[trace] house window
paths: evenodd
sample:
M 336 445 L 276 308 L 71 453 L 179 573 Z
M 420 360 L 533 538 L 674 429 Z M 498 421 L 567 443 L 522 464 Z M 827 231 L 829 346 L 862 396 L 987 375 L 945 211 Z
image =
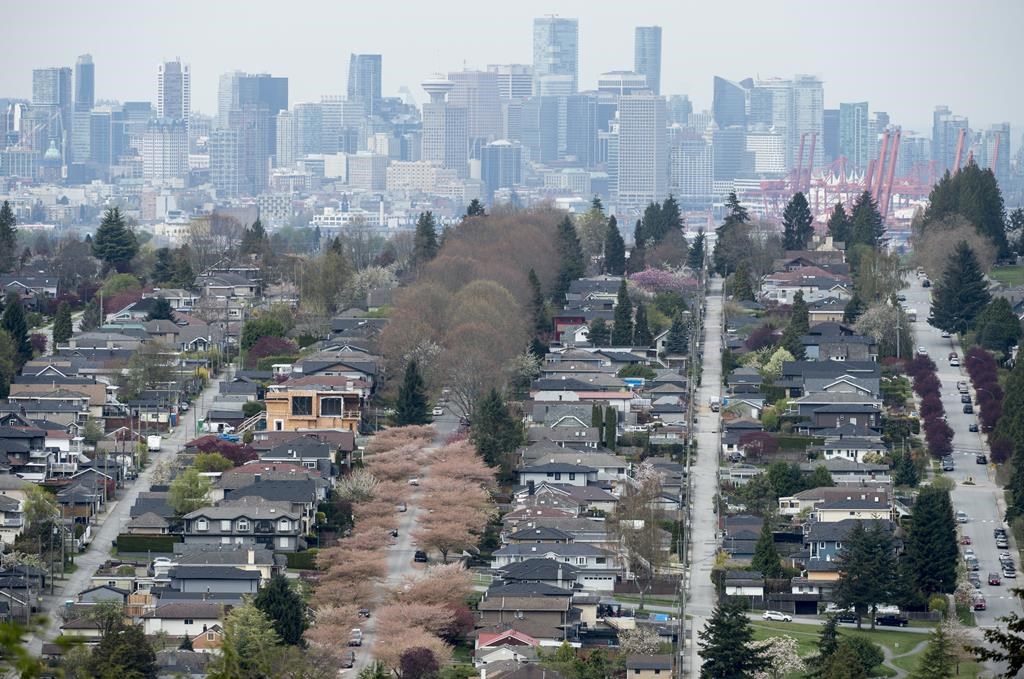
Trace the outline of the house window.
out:
M 221 520 L 220 525 L 220 530 L 223 532 L 231 532 L 231 520 Z
M 208 523 L 205 518 L 201 518 L 197 520 L 195 527 L 197 531 L 204 531 L 208 530 Z
M 313 399 L 309 396 L 293 396 L 291 402 L 291 414 L 294 416 L 311 416 L 313 413 Z
M 576 474 L 574 473 L 570 473 L 569 475 L 569 479 L 570 481 L 575 480 Z
M 215 638 L 214 632 L 209 632 L 208 630 L 206 637 L 208 641 L 214 641 L 214 636 Z
M 555 480 L 561 480 L 561 473 L 555 473 L 554 476 Z
M 194 619 L 184 619 L 184 624 L 187 625 L 193 625 L 194 623 Z
M 242 519 L 238 521 L 237 526 L 237 531 L 248 531 L 250 527 L 247 520 Z
M 577 564 L 580 565 L 585 565 L 586 563 L 586 557 L 577 557 Z
M 842 549 L 842 544 L 841 542 L 837 542 L 836 544 L 836 548 L 837 550 Z
M 286 531 L 290 529 L 290 523 L 287 519 L 283 519 L 279 521 L 279 530 Z
M 274 423 L 274 427 L 275 431 L 282 431 L 283 429 L 283 421 L 281 420 L 275 420 Z
M 343 415 L 344 405 L 344 399 L 340 397 L 330 397 L 320 399 L 320 416 L 335 416 L 339 417 Z
M 604 557 L 596 557 L 595 560 L 596 564 L 601 565 L 605 564 L 606 562 L 606 558 Z

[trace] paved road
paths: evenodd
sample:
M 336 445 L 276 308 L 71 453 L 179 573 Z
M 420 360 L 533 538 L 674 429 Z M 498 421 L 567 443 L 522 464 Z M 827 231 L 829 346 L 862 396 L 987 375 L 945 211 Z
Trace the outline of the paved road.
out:
M 952 496 L 955 511 L 966 511 L 970 521 L 962 526 L 963 533 L 971 536 L 981 567 L 980 573 L 984 584 L 982 591 L 987 601 L 987 610 L 975 612 L 979 627 L 997 626 L 997 618 L 1022 609 L 1009 590 L 1017 584 L 1012 580 L 1004 580 L 1001 586 L 987 586 L 987 572 L 999 570 L 993 528 L 1004 525 L 1002 520 L 1005 512 L 1002 490 L 995 482 L 994 468 L 977 464 L 974 457 L 979 453 L 989 454 L 983 433 L 969 432 L 969 425 L 978 422 L 976 409 L 974 414 L 964 414 L 959 392 L 956 387 L 957 381 L 970 381 L 964 367 L 949 366 L 948 353 L 956 351 L 964 361 L 963 351 L 954 338 L 941 338 L 941 332 L 928 324 L 931 288 L 924 288 L 916 277 L 904 292 L 908 298 L 904 306 L 918 310 L 917 321 L 914 325 L 917 346 L 924 348 L 935 362 L 948 422 L 954 433 L 954 455 L 956 470 L 947 473 L 956 483 Z M 975 485 L 963 485 L 971 477 Z M 978 396 L 971 388 L 972 398 Z
M 721 358 L 723 323 L 722 279 L 716 276 L 710 280 L 704 324 L 702 376 L 695 403 L 698 420 L 696 431 L 698 450 L 696 461 L 691 467 L 692 487 L 690 514 L 691 565 L 689 569 L 687 615 L 692 617 L 692 634 L 689 648 L 681 651 L 689 660 L 682 665 L 688 676 L 699 676 L 701 660 L 698 654 L 697 636 L 714 607 L 716 598 L 710 576 L 718 546 L 718 518 L 713 500 L 718 492 L 718 473 L 721 447 L 719 442 L 720 414 L 710 411 L 709 402 L 713 399 L 720 399 L 722 391 Z
M 424 569 L 424 565 L 415 563 L 413 559 L 416 548 L 412 536 L 422 511 L 419 505 L 421 491 L 418 487 L 407 501 L 407 511 L 400 514 L 398 525 L 399 536 L 387 550 L 387 562 L 388 574 L 381 590 L 382 594 L 393 591 L 407 576 Z M 373 658 L 373 646 L 376 640 L 375 619 L 372 617 L 362 623 L 363 639 L 363 646 L 356 650 L 356 661 L 353 668 L 344 672 L 354 675 L 370 663 Z M 435 418 L 434 425 L 437 431 L 433 443 L 428 449 L 432 450 L 440 447 L 445 439 L 457 429 L 459 420 L 450 410 L 446 410 L 446 415 Z M 424 478 L 430 474 L 421 472 L 420 479 Z
M 150 464 L 129 488 L 121 490 L 121 497 L 110 506 L 98 529 L 94 528 L 94 538 L 87 551 L 74 559 L 78 569 L 56 588 L 53 596 L 46 595 L 42 599 L 44 608 L 50 613 L 48 623 L 42 634 L 28 638 L 28 649 L 37 656 L 41 652 L 42 639 L 52 639 L 57 636 L 62 619 L 54 612 L 68 599 L 75 599 L 77 594 L 91 586 L 90 580 L 96 569 L 109 558 L 113 542 L 129 519 L 130 509 L 140 492 L 149 490 L 156 464 Z M 150 455 L 154 462 L 161 459 L 172 461 L 180 454 L 184 443 L 195 438 L 195 429 L 191 418 L 186 418 L 174 431 L 164 438 L 161 452 Z M 193 405 L 201 419 L 213 404 L 223 377 L 213 379 Z

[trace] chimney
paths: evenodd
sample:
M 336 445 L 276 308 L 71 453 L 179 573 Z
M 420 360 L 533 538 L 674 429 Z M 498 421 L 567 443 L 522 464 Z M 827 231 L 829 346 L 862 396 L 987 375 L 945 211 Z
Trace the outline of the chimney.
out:
M 255 552 L 253 548 L 249 548 L 247 552 L 247 565 L 255 565 Z
M 530 480 L 527 483 L 528 495 L 531 495 L 530 496 L 534 495 L 535 488 L 534 481 Z

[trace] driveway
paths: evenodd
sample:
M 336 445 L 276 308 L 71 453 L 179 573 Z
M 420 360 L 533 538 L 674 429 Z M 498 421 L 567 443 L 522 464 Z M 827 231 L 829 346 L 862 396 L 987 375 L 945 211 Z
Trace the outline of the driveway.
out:
M 195 420 L 203 418 L 214 402 L 214 398 L 218 393 L 220 383 L 224 378 L 213 379 L 192 406 L 192 419 L 187 414 L 175 431 L 164 437 L 160 452 L 151 454 L 151 463 L 127 489 L 121 489 L 119 498 L 108 506 L 107 515 L 101 515 L 98 530 L 94 525 L 94 537 L 87 551 L 75 557 L 76 571 L 56 586 L 54 596 L 47 595 L 41 598 L 45 610 L 49 612 L 48 623 L 40 636 L 32 635 L 28 640 L 28 648 L 35 656 L 41 652 L 42 639 L 51 640 L 57 636 L 62 621 L 56 610 L 67 600 L 76 598 L 78 594 L 91 586 L 91 578 L 97 568 L 109 558 L 113 542 L 129 520 L 130 510 L 140 492 L 149 490 L 157 459 L 175 460 L 183 449 L 184 443 L 195 438 Z

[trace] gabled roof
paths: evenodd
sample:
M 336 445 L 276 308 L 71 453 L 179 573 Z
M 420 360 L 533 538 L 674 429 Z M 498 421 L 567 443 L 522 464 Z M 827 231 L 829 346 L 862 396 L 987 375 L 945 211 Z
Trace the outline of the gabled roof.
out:
M 671 670 L 672 666 L 672 656 L 667 654 L 659 655 L 631 655 L 626 658 L 626 666 L 627 670 Z
M 531 527 L 521 529 L 508 536 L 508 540 L 537 540 L 550 541 L 554 540 L 558 541 L 567 542 L 572 541 L 574 536 L 570 533 L 561 530 L 556 528 L 546 527 Z
M 579 572 L 578 568 L 570 564 L 561 562 L 548 558 L 537 557 L 510 564 L 496 570 L 504 574 L 505 581 L 537 581 L 558 580 L 560 573 L 563 580 L 575 580 Z
M 217 603 L 210 603 L 197 602 L 193 603 L 172 603 L 160 605 L 150 612 L 145 613 L 142 617 L 156 619 L 220 619 L 224 613 L 224 606 Z
M 568 611 L 571 605 L 568 598 L 542 596 L 524 596 L 510 597 L 498 596 L 496 597 L 487 597 L 478 602 L 477 607 L 479 611 L 505 611 L 510 610 L 527 612 L 532 611 Z
M 128 522 L 128 528 L 167 528 L 170 524 L 165 518 L 153 512 L 147 512 Z
M 179 565 L 170 570 L 169 575 L 172 579 L 189 580 L 195 579 L 224 580 L 258 580 L 262 577 L 259 571 L 243 569 L 229 566 L 189 565 Z
M 585 474 L 596 473 L 597 469 L 579 464 L 560 463 L 551 462 L 545 463 L 537 464 L 523 468 L 519 473 L 572 473 Z
M 478 648 L 493 646 L 497 646 L 509 640 L 514 640 L 529 646 L 539 646 L 540 641 L 524 633 L 509 629 L 503 632 L 493 633 L 482 633 L 478 636 L 477 643 Z

